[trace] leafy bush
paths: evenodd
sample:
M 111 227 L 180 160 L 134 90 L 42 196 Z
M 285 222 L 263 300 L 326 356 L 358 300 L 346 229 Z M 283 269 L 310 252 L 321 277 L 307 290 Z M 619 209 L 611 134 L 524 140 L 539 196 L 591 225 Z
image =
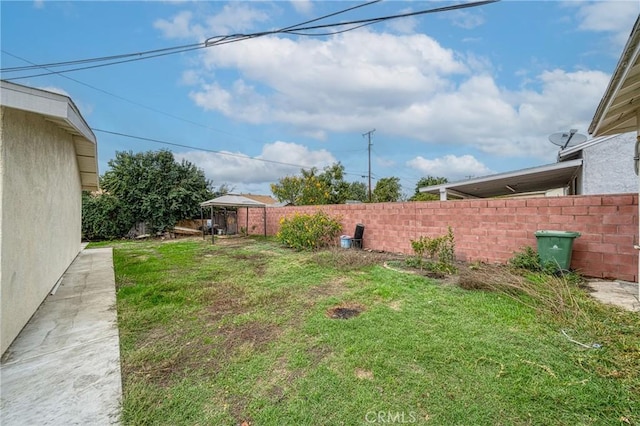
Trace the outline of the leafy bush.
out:
M 457 269 L 454 264 L 455 260 L 455 241 L 453 231 L 449 225 L 447 234 L 437 237 L 430 237 L 422 236 L 416 240 L 411 240 L 411 245 L 416 255 L 412 263 L 417 263 L 421 270 L 425 266 L 429 269 L 437 272 L 450 273 L 454 273 Z M 425 254 L 429 260 L 425 262 Z
M 520 269 L 536 272 L 542 271 L 542 266 L 540 258 L 537 252 L 533 248 L 529 246 L 525 246 L 519 252 L 515 252 L 513 257 L 507 262 L 514 267 Z
M 107 193 L 94 195 L 84 192 L 82 198 L 82 233 L 84 238 L 90 241 L 116 239 L 124 236 L 134 223 L 134 221 L 131 216 L 123 206 L 120 200 L 116 197 Z
M 300 250 L 311 250 L 331 246 L 339 234 L 342 228 L 339 220 L 330 217 L 322 211 L 318 211 L 314 215 L 297 213 L 288 218 L 282 218 L 280 221 L 280 230 L 277 234 L 277 239 L 282 243 L 290 247 Z

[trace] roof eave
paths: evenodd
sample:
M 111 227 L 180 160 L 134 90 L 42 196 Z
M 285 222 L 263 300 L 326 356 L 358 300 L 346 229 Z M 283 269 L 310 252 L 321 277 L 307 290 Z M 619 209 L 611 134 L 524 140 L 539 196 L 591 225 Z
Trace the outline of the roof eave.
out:
M 588 132 L 594 136 L 601 136 L 622 133 L 635 130 L 635 126 L 617 127 L 608 127 L 604 125 L 609 111 L 612 104 L 625 81 L 627 75 L 638 60 L 640 52 L 640 14 L 636 21 L 619 60 L 612 77 L 599 104 L 591 123 Z
M 71 134 L 73 139 L 80 176 L 82 190 L 95 191 L 99 189 L 97 145 L 97 139 L 74 103 L 68 96 L 0 80 L 1 95 L 0 104 L 6 107 L 25 111 L 42 115 L 46 119 Z

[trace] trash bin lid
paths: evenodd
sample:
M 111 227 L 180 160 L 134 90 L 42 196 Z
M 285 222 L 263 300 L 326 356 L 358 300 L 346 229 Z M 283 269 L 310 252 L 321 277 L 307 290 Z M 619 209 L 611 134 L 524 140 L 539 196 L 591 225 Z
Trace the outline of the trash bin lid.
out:
M 535 231 L 535 237 L 556 237 L 575 238 L 581 235 L 579 232 L 571 231 L 544 230 L 543 230 Z

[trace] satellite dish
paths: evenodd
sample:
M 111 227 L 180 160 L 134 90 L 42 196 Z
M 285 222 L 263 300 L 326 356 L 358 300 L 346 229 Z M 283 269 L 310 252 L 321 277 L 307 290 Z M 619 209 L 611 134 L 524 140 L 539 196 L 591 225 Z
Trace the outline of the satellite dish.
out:
M 577 129 L 572 129 L 568 132 L 560 132 L 552 134 L 549 137 L 550 142 L 564 149 L 568 147 L 577 145 L 586 141 L 587 137 L 584 135 L 577 133 Z

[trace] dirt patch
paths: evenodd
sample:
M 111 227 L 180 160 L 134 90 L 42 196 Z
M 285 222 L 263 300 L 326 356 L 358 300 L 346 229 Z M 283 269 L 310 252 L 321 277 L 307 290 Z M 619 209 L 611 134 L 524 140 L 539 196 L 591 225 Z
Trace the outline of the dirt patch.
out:
M 347 249 L 337 248 L 332 248 L 315 253 L 311 260 L 322 266 L 332 267 L 344 271 L 348 271 L 355 270 L 374 265 L 380 265 L 389 260 L 397 260 L 405 257 L 399 254 L 366 250 Z
M 401 305 L 402 307 L 402 302 L 400 301 L 394 301 L 388 304 L 389 308 L 395 311 L 400 311 L 402 310 Z
M 357 316 L 361 314 L 365 310 L 362 305 L 352 304 L 343 304 L 338 306 L 328 309 L 326 313 L 329 318 L 334 319 L 349 319 Z
M 236 315 L 244 313 L 247 309 L 245 299 L 246 295 L 244 289 L 236 286 L 224 283 L 213 283 L 202 296 L 204 300 L 209 305 L 207 309 L 210 321 L 217 321 L 228 315 Z
M 369 370 L 358 368 L 356 368 L 354 372 L 356 378 L 366 380 L 373 380 L 374 378 L 373 372 Z
M 219 334 L 225 337 L 220 346 L 225 354 L 232 355 L 242 347 L 245 349 L 257 350 L 261 349 L 280 334 L 280 329 L 274 325 L 255 321 L 237 325 L 229 324 L 219 329 Z
M 316 300 L 322 298 L 339 295 L 346 290 L 345 282 L 347 282 L 347 278 L 343 277 L 339 277 L 329 282 L 325 283 L 315 286 L 309 288 L 306 293 L 307 298 L 315 301 Z
M 251 267 L 254 271 L 257 276 L 263 276 L 267 268 L 269 261 L 269 257 L 262 253 L 252 253 L 248 254 L 244 253 L 235 253 L 229 255 L 230 258 L 237 261 L 241 261 L 246 263 L 247 267 Z

